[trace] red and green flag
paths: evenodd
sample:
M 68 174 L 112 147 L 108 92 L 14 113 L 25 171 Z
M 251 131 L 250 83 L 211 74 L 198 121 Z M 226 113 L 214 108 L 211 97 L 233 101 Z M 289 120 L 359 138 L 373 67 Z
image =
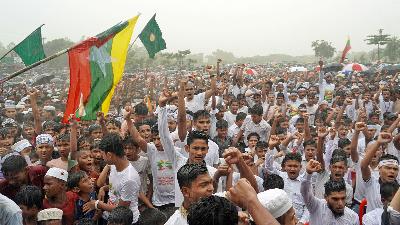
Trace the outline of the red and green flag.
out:
M 350 51 L 351 47 L 350 42 L 350 38 L 348 38 L 346 45 L 342 53 L 342 54 L 341 58 L 340 63 L 343 63 L 345 59 L 348 52 Z
M 95 120 L 97 112 L 101 111 L 106 114 L 109 109 L 112 96 L 117 85 L 121 79 L 123 74 L 128 48 L 134 28 L 138 18 L 138 15 L 129 20 L 120 23 L 103 32 L 80 43 L 69 50 L 68 52 L 70 71 L 70 84 L 66 109 L 64 115 L 63 122 L 67 123 L 70 115 L 73 114 L 82 120 Z

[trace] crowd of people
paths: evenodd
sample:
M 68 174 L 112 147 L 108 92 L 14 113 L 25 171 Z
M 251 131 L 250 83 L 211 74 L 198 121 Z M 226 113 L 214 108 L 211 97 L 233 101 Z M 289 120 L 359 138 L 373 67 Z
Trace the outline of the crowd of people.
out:
M 167 76 L 158 69 L 125 77 L 117 87 L 108 114 L 98 112 L 96 121 L 81 120 L 75 115 L 69 115 L 69 123 L 62 123 L 68 90 L 66 82 L 62 84 L 48 83 L 33 87 L 23 84 L 3 87 L 1 91 L 0 164 L 0 224 L 9 225 L 63 224 L 68 225 L 222 225 L 249 224 L 316 225 L 321 224 L 334 225 L 396 225 L 400 224 L 399 156 L 400 158 L 400 88 L 397 75 L 389 76 L 382 70 L 369 76 L 354 72 L 327 72 L 323 70 L 306 72 L 290 71 L 284 66 L 268 69 L 263 65 L 253 65 L 250 74 L 246 65 L 223 65 L 220 59 L 215 66 L 207 66 L 201 70 L 180 72 L 174 76 Z

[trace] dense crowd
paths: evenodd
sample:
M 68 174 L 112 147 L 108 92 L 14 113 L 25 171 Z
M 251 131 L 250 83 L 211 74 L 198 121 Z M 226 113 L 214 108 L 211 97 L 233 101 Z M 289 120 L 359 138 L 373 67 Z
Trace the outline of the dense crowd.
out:
M 321 71 L 293 71 L 284 65 L 223 65 L 220 59 L 216 65 L 167 75 L 161 68 L 133 74 L 126 74 L 116 89 L 108 114 L 98 112 L 96 121 L 79 120 L 79 113 L 69 116 L 69 123 L 62 123 L 69 85 L 63 81 L 43 83 L 34 87 L 22 83 L 3 87 L 0 99 L 1 108 L 0 147 L 0 224 L 125 225 L 131 224 L 150 225 L 203 225 L 266 224 L 303 225 L 307 224 L 348 225 L 354 224 L 377 225 L 400 225 L 399 157 L 400 153 L 400 88 L 397 74 L 388 75 L 386 70 L 376 70 L 372 75 L 355 71 L 327 71 L 320 65 Z M 370 65 L 377 68 L 381 65 Z

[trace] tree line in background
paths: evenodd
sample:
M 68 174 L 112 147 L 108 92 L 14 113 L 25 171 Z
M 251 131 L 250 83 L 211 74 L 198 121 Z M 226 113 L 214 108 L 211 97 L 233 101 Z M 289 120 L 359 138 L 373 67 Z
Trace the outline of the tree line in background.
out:
M 165 68 L 178 69 L 185 69 L 192 68 L 210 62 L 216 62 L 219 58 L 224 59 L 224 64 L 237 63 L 248 63 L 265 64 L 270 62 L 283 63 L 315 63 L 321 56 L 328 61 L 335 62 L 339 62 L 341 51 L 333 47 L 332 43 L 325 40 L 316 40 L 311 43 L 311 46 L 314 51 L 315 55 L 294 56 L 283 54 L 272 54 L 265 56 L 258 55 L 250 57 L 237 57 L 231 52 L 218 49 L 208 55 L 201 53 L 194 54 L 189 49 L 176 52 L 163 52 L 156 55 L 155 59 L 150 59 L 144 47 L 137 45 L 132 46 L 129 50 L 127 58 L 126 69 L 127 72 L 134 72 L 140 69 L 161 66 Z M 375 61 L 379 59 L 385 62 L 396 63 L 400 63 L 400 39 L 394 36 L 383 34 L 381 29 L 377 35 L 368 35 L 366 40 L 367 44 L 377 46 L 372 51 L 366 52 L 356 52 L 352 51 L 347 57 L 352 61 L 364 63 Z M 74 44 L 69 38 L 61 38 L 45 42 L 43 46 L 47 56 L 51 55 Z M 68 65 L 67 54 L 52 60 L 44 65 L 44 67 L 56 70 L 65 69 Z M 5 46 L 0 42 L 0 55 L 4 54 L 7 50 L 12 48 L 16 45 L 13 42 Z M 2 60 L 0 64 L 14 63 L 15 52 Z

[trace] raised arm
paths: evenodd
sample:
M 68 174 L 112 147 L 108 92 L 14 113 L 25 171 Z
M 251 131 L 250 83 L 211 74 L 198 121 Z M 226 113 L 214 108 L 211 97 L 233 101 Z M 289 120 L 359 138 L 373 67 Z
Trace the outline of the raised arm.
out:
M 35 89 L 33 89 L 29 91 L 29 93 L 31 104 L 32 111 L 34 122 L 34 124 L 35 134 L 38 135 L 41 133 L 42 127 L 40 119 L 40 115 L 38 107 L 37 102 L 38 91 Z
M 215 75 L 213 75 L 210 71 L 210 85 L 211 85 L 210 89 L 205 92 L 205 99 L 207 100 L 211 97 L 213 93 L 215 93 L 216 88 L 216 84 Z
M 177 117 L 178 125 L 177 123 L 178 129 L 178 135 L 181 142 L 184 142 L 185 139 L 187 134 L 186 121 L 186 115 L 185 102 L 184 97 L 185 99 L 185 94 L 186 80 L 181 80 L 179 88 L 178 97 L 178 119 Z
M 392 134 L 393 132 L 398 126 L 400 122 L 400 114 L 399 114 L 396 120 L 392 123 L 388 129 L 388 130 L 387 132 Z
M 134 125 L 133 124 L 132 120 L 130 119 L 131 115 L 131 107 L 125 107 L 126 115 L 125 114 L 125 119 L 129 133 L 134 141 L 137 143 L 142 151 L 147 152 L 147 143 L 141 136 Z
M 381 132 L 378 137 L 377 141 L 368 145 L 366 151 L 365 156 L 361 162 L 360 167 L 361 167 L 362 177 L 364 181 L 368 181 L 371 177 L 371 172 L 369 166 L 370 163 L 372 159 L 375 155 L 380 146 L 386 143 L 388 143 L 392 141 L 392 137 L 391 133 Z
M 70 148 L 71 160 L 73 160 L 77 159 L 76 155 L 78 146 L 77 143 L 77 133 L 78 125 L 76 119 L 71 119 L 73 120 L 70 120 L 71 131 L 70 132 Z
M 246 178 L 250 183 L 256 192 L 258 192 L 258 186 L 255 178 L 253 172 L 252 172 L 250 167 L 246 164 L 239 149 L 233 147 L 229 147 L 231 148 L 226 149 L 223 155 L 225 162 L 229 165 L 235 164 L 238 169 L 241 176 L 241 178 Z
M 101 127 L 101 128 L 103 135 L 104 135 L 108 134 L 108 130 L 106 126 L 106 122 L 104 117 L 104 113 L 100 111 L 96 113 L 97 117 L 97 120 L 98 122 Z
M 317 148 L 317 152 L 316 156 L 317 160 L 320 164 L 321 167 L 324 171 L 325 167 L 325 164 L 323 156 L 323 149 L 326 136 L 330 133 L 329 132 L 326 128 L 327 127 L 320 127 L 318 130 L 318 135 Z
M 362 132 L 365 128 L 366 130 L 366 126 L 364 122 L 357 122 L 355 125 L 355 131 L 352 137 L 351 143 L 350 147 L 351 153 L 350 153 L 352 161 L 354 162 L 358 162 L 359 161 L 359 157 L 357 149 L 358 145 L 358 141 L 360 132 Z
M 170 136 L 169 130 L 168 127 L 167 115 L 167 111 L 165 107 L 168 100 L 170 96 L 167 94 L 163 92 L 160 96 L 159 101 L 160 110 L 158 116 L 158 126 L 160 138 L 161 143 L 166 153 L 169 160 L 175 165 L 176 154 L 175 151 L 174 144 Z
M 312 173 L 320 171 L 323 167 L 320 163 L 312 159 L 307 163 L 306 170 L 306 172 L 305 179 L 302 181 L 300 191 L 302 195 L 305 204 L 310 214 L 314 213 L 318 208 L 319 201 L 313 194 L 311 188 L 311 181 Z

